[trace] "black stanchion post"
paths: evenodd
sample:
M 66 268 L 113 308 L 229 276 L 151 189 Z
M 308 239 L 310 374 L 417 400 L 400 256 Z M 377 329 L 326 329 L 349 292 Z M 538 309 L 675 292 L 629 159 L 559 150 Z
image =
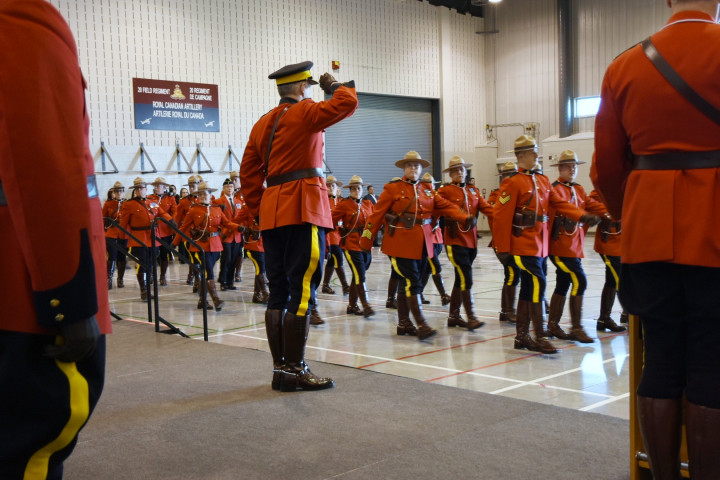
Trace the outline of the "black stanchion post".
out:
M 203 293 L 202 297 L 203 307 L 203 322 L 204 340 L 208 342 L 208 330 L 207 307 L 207 290 L 206 257 L 206 252 L 202 249 L 202 259 L 201 272 L 203 284 Z

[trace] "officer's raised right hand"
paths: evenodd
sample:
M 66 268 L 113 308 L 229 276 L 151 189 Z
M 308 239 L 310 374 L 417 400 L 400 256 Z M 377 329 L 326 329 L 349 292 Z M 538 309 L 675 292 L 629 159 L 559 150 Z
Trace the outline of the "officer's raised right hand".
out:
M 320 76 L 319 81 L 319 85 L 324 92 L 328 95 L 332 95 L 332 91 L 331 88 L 332 84 L 338 81 L 330 74 L 326 72 Z
M 62 345 L 50 345 L 45 348 L 45 356 L 64 362 L 77 362 L 89 356 L 94 352 L 96 344 L 101 335 L 99 329 L 95 315 L 86 319 L 61 325 L 61 331 L 60 335 L 64 340 Z

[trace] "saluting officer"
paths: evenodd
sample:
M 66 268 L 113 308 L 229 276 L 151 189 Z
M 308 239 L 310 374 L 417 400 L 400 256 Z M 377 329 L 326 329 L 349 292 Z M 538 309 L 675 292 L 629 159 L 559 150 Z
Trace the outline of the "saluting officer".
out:
M 164 209 L 157 204 L 146 199 L 147 184 L 139 177 L 135 177 L 133 186 L 129 187 L 133 192 L 131 199 L 123 203 L 120 214 L 121 218 L 120 225 L 138 239 L 139 243 L 133 237 L 128 238 L 128 245 L 132 254 L 141 262 L 137 264 L 136 271 L 142 300 L 146 301 L 150 295 L 148 288 L 151 276 L 151 253 L 150 248 L 157 248 L 160 244 L 156 238 L 154 245 L 151 245 L 151 232 L 152 224 L 157 215 L 169 220 L 173 219 Z
M 164 211 L 172 217 L 174 217 L 178 206 L 174 195 L 166 193 L 168 185 L 163 177 L 157 177 L 155 181 L 150 184 L 154 186 L 154 192 L 146 197 L 151 206 L 156 205 L 160 206 Z M 169 261 L 172 257 L 172 253 L 168 248 L 161 244 L 159 250 L 159 256 L 161 271 L 159 281 L 160 286 L 167 286 L 166 274 L 168 269 Z M 168 225 L 163 222 L 157 222 L 157 236 L 168 244 L 172 243 L 174 232 Z
M 558 338 L 577 341 L 581 343 L 592 343 L 593 339 L 588 336 L 582 326 L 582 308 L 584 292 L 587 286 L 587 280 L 582 264 L 584 242 L 586 229 L 576 222 L 559 213 L 551 206 L 549 215 L 550 227 L 549 256 L 556 268 L 556 286 L 551 298 L 547 329 L 549 334 Z M 559 178 L 551 185 L 560 198 L 579 208 L 598 215 L 604 215 L 607 211 L 601 202 L 589 198 L 582 186 L 574 182 L 577 174 L 577 166 L 586 162 L 579 161 L 575 152 L 571 150 L 565 150 L 560 155 L 558 162 L 550 166 L 558 166 Z M 571 284 L 570 307 L 571 329 L 568 335 L 559 325 L 564 308 L 567 294 Z M 620 331 L 625 331 L 624 327 L 620 327 Z
M 361 177 L 354 175 L 344 187 L 349 189 L 350 194 L 336 205 L 332 212 L 333 223 L 337 226 L 341 221 L 343 225 L 339 227 L 340 243 L 348 262 L 352 276 L 352 280 L 349 290 L 349 302 L 346 313 L 348 314 L 361 315 L 367 318 L 376 314 L 370 305 L 365 282 L 366 278 L 366 272 L 370 265 L 372 260 L 370 252 L 362 250 L 359 243 L 360 237 L 373 210 L 372 202 L 368 200 L 362 200 L 363 182 Z M 357 304 L 358 298 L 363 306 L 361 311 Z
M 286 66 L 270 75 L 276 82 L 281 103 L 265 115 L 254 125 L 243 156 L 240 173 L 245 201 L 253 217 L 258 217 L 266 252 L 266 265 L 270 287 L 270 298 L 266 315 L 266 329 L 274 365 L 273 388 L 288 391 L 297 389 L 312 390 L 333 387 L 333 379 L 316 377 L 303 361 L 309 326 L 309 314 L 316 301 L 316 289 L 322 278 L 322 257 L 325 251 L 325 231 L 333 226 L 327 196 L 327 189 L 322 169 L 324 129 L 353 114 L 358 104 L 354 82 L 339 83 L 327 72 L 320 77 L 320 86 L 331 99 L 317 103 L 312 100 L 310 86 L 317 84 L 310 72 L 312 61 Z
M 515 305 L 517 285 L 520 280 L 520 271 L 514 264 L 506 262 L 500 262 L 503 266 L 504 276 L 503 287 L 501 293 L 501 310 L 499 314 L 499 321 L 505 321 L 515 323 L 516 319 L 515 309 Z M 517 172 L 517 166 L 513 161 L 508 161 L 501 167 L 500 172 L 496 175 L 501 183 L 506 178 L 514 176 Z M 492 190 L 487 200 L 488 204 L 494 207 L 496 205 L 500 192 L 499 188 Z M 492 218 L 488 218 L 488 223 L 492 231 Z M 491 240 L 488 246 L 493 248 L 493 241 Z
M 473 330 L 482 326 L 486 322 L 479 321 L 476 317 L 473 310 L 472 285 L 472 265 L 477 254 L 477 229 L 475 221 L 470 228 L 464 228 L 461 223 L 450 218 L 445 218 L 445 231 L 444 235 L 447 255 L 455 270 L 455 280 L 451 296 L 448 320 L 448 327 L 460 326 Z M 493 209 L 480 194 L 479 190 L 473 185 L 465 185 L 467 167 L 472 167 L 461 157 L 456 155 L 451 158 L 447 167 L 442 173 L 448 173 L 453 182 L 438 189 L 438 195 L 458 206 L 466 214 L 476 219 L 480 211 L 491 219 L 493 213 Z M 461 303 L 464 308 L 468 318 L 467 323 L 461 316 L 459 311 Z
M 321 291 L 322 293 L 333 294 L 336 292 L 328 285 L 335 271 L 341 283 L 343 295 L 350 294 L 350 287 L 347 282 L 343 266 L 343 253 L 340 244 L 341 237 L 336 228 L 326 234 L 326 240 L 328 247 L 328 256 L 325 268 Z M 328 189 L 328 199 L 331 212 L 343 199 L 339 189 L 343 186 L 343 183 L 338 181 L 335 176 L 330 175 L 326 178 L 326 182 Z
M 106 222 L 105 239 L 107 254 L 107 267 L 108 289 L 112 289 L 112 278 L 115 265 L 117 265 L 117 284 L 118 288 L 124 288 L 124 283 L 123 279 L 126 267 L 126 255 L 118 250 L 118 246 L 127 249 L 127 240 L 122 232 L 117 228 L 118 227 Z M 102 214 L 104 218 L 108 218 L 119 223 L 121 206 L 123 202 L 122 196 L 125 189 L 121 182 L 117 181 L 108 192 L 108 199 L 103 203 Z
M 598 220 L 594 215 L 590 215 L 563 200 L 554 191 L 547 177 L 537 171 L 538 147 L 533 136 L 523 135 L 515 140 L 514 151 L 518 166 L 518 174 L 504 180 L 500 187 L 500 192 L 493 216 L 492 224 L 493 242 L 496 253 L 503 263 L 512 263 L 521 270 L 521 286 L 517 310 L 515 348 L 548 353 L 557 353 L 557 349 L 547 340 L 543 326 L 545 313 L 543 301 L 546 284 L 546 276 L 543 266 L 544 260 L 548 253 L 548 211 L 551 206 L 572 220 L 587 223 Z M 531 319 L 535 330 L 535 341 L 528 335 Z
M 213 302 L 216 311 L 220 311 L 225 303 L 218 296 L 214 280 L 214 267 L 222 250 L 222 243 L 220 239 L 220 229 L 239 231 L 242 229 L 239 225 L 228 220 L 223 213 L 222 209 L 216 205 L 212 204 L 211 193 L 218 189 L 212 189 L 204 182 L 200 182 L 197 189 L 197 201 L 186 214 L 180 230 L 195 241 L 205 253 L 204 272 L 207 278 L 207 288 Z M 189 243 L 189 248 L 195 264 L 202 264 L 202 260 L 199 254 L 201 250 Z M 198 309 L 204 308 L 202 301 L 203 295 L 202 281 L 200 282 L 198 290 L 199 296 Z M 177 246 L 182 241 L 182 237 L 178 235 L 172 243 Z M 208 304 L 207 309 L 213 309 Z
M 423 315 L 421 298 L 422 286 L 421 274 L 424 260 L 434 255 L 432 226 L 432 215 L 446 215 L 469 226 L 474 218 L 461 211 L 457 206 L 435 194 L 432 184 L 421 182 L 421 169 L 430 166 L 430 162 L 421 158 L 417 151 L 411 151 L 394 164 L 404 171 L 403 179 L 386 184 L 360 239 L 360 248 L 371 251 L 373 238 L 387 219 L 386 233 L 383 239 L 382 252 L 389 256 L 394 270 L 401 278 L 397 296 L 399 322 L 397 328 L 397 335 L 417 335 L 420 341 L 435 335 L 437 331 L 428 325 Z M 417 330 L 410 320 L 409 312 L 411 312 L 418 326 Z

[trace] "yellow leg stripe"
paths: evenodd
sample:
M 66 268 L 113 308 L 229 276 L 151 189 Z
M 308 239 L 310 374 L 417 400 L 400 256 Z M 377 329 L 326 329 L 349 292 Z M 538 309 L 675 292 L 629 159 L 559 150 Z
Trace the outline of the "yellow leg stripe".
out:
M 311 280 L 313 275 L 317 269 L 318 263 L 320 257 L 317 225 L 312 225 L 311 233 L 312 237 L 311 242 L 311 252 L 309 264 L 303 278 L 302 292 L 300 304 L 298 308 L 297 316 L 303 316 L 307 313 L 308 305 L 311 295 Z
M 437 271 L 434 262 L 431 260 L 433 259 L 428 259 L 431 269 L 431 275 L 433 276 L 437 275 Z
M 350 266 L 353 273 L 353 277 L 356 285 L 360 284 L 359 274 L 356 267 L 353 262 L 351 257 L 349 253 L 349 251 L 345 250 L 343 251 L 348 263 Z
M 339 268 L 339 262 L 338 257 L 334 254 L 330 255 L 332 256 L 334 263 L 334 268 Z
M 619 288 L 619 277 L 616 271 L 613 267 L 608 256 L 606 255 L 601 255 L 606 265 L 610 270 L 612 274 L 615 281 L 615 285 Z
M 255 268 L 255 276 L 260 275 L 260 268 L 258 263 L 254 258 L 252 254 L 252 251 L 248 251 L 248 258 L 250 258 Z
M 555 256 L 556 265 L 564 272 L 570 275 L 573 287 L 571 291 L 571 296 L 576 296 L 579 288 L 579 282 L 575 273 L 568 268 L 559 258 L 561 257 Z
M 75 362 L 68 363 L 57 361 L 55 363 L 68 379 L 70 399 L 70 416 L 68 422 L 64 427 L 58 437 L 33 454 L 28 463 L 24 475 L 24 480 L 44 479 L 47 477 L 50 457 L 56 452 L 66 447 L 75 437 L 88 418 L 90 410 L 89 403 L 89 388 L 86 379 L 79 373 Z
M 454 259 L 453 251 L 452 246 L 448 245 L 447 250 L 448 257 L 451 263 L 454 267 L 458 274 L 461 280 L 460 285 L 461 290 L 466 290 L 466 280 L 461 268 Z
M 198 264 L 196 265 L 201 265 L 201 261 L 200 257 L 199 252 L 195 252 L 191 254 L 192 259 L 196 260 L 192 263 Z M 206 278 L 207 277 L 207 272 L 204 267 L 200 269 Z
M 410 297 L 411 295 L 410 289 L 411 283 L 401 272 L 397 265 L 397 263 L 395 257 L 389 257 L 391 261 L 392 266 L 395 272 L 399 275 L 404 279 L 405 279 L 405 289 L 406 297 Z
M 540 303 L 539 288 L 539 280 L 536 275 L 529 271 L 523 264 L 520 256 L 515 255 L 514 258 L 516 264 L 521 269 L 529 273 L 532 277 L 533 281 L 532 302 L 535 303 Z
M 506 284 L 507 286 L 511 286 L 513 283 L 515 279 L 515 269 L 511 267 L 507 267 L 508 269 L 508 281 Z

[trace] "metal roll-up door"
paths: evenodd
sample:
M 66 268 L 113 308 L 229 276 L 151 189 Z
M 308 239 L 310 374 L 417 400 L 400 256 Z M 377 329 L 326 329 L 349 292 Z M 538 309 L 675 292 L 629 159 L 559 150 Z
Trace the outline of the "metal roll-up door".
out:
M 352 116 L 327 129 L 325 139 L 325 149 L 326 169 L 346 185 L 352 175 L 361 175 L 365 184 L 375 185 L 375 194 L 379 195 L 384 185 L 394 177 L 402 175 L 402 171 L 394 165 L 395 161 L 402 159 L 409 150 L 417 150 L 423 158 L 433 162 L 433 100 L 416 98 L 358 94 L 359 106 Z M 343 196 L 348 196 L 347 189 L 343 189 Z M 431 168 L 423 170 L 432 172 Z

